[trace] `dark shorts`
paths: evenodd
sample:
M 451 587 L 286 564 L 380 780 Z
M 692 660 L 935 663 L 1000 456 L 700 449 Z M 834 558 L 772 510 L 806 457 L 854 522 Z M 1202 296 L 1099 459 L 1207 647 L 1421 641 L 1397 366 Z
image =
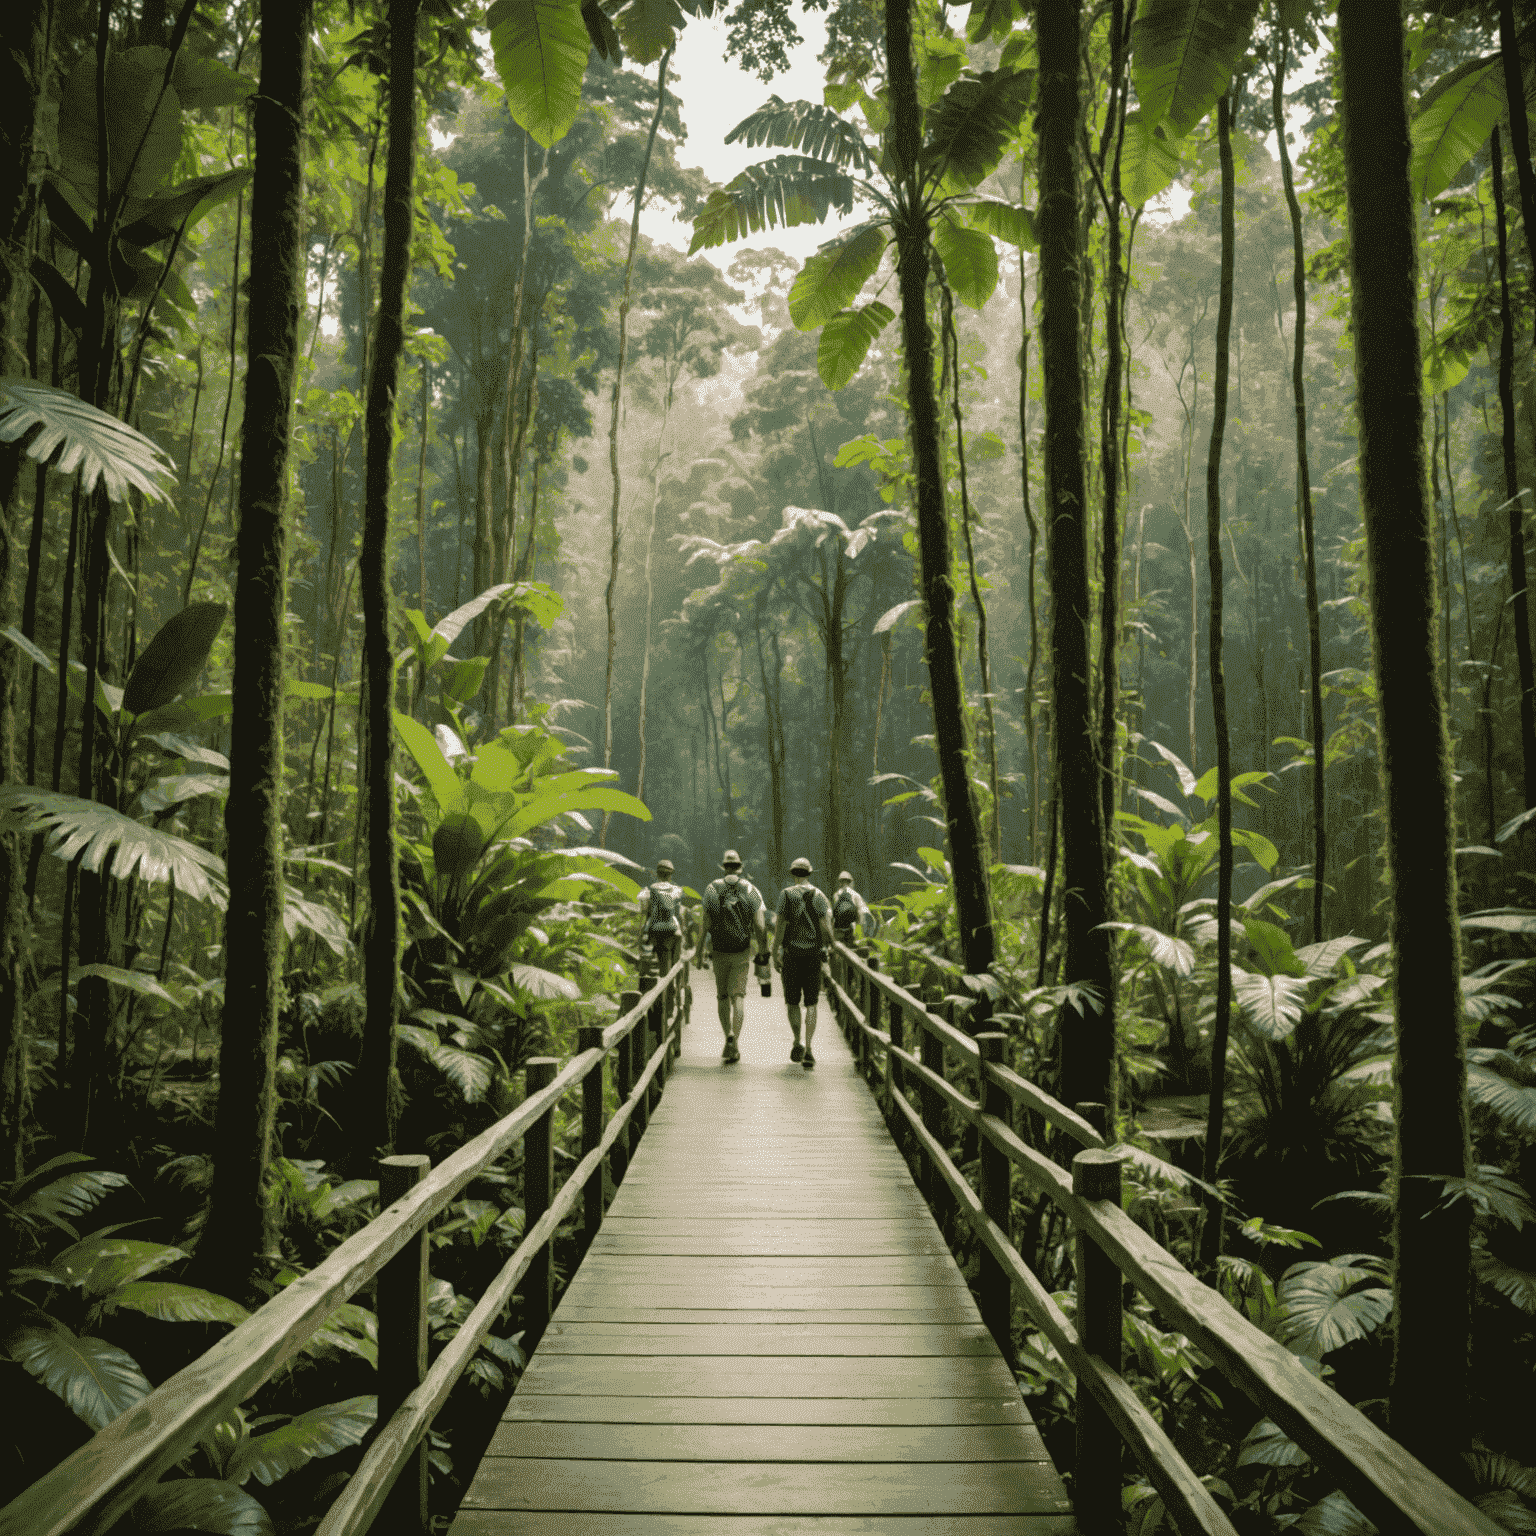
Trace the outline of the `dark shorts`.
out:
M 661 974 L 665 974 L 680 957 L 682 939 L 679 933 L 656 932 L 650 935 L 651 942 L 656 954 Z
M 806 1006 L 814 1006 L 818 1003 L 821 980 L 821 960 L 819 950 L 807 951 L 786 950 L 783 957 L 782 972 L 785 1000 L 789 1006 L 798 1006 L 803 999 Z

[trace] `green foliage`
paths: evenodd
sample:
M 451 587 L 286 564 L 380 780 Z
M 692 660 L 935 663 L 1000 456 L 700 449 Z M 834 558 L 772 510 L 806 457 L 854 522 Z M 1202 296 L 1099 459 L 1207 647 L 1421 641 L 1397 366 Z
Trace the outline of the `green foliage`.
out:
M 1180 175 L 1181 161 L 1177 143 L 1170 142 L 1164 123 L 1150 124 L 1140 107 L 1126 114 L 1120 170 L 1122 196 L 1133 207 L 1140 207 L 1166 189 Z
M 63 1324 L 44 1315 L 32 1322 L 24 1312 L 21 1320 L 13 1321 L 5 1330 L 3 1344 L 8 1356 L 61 1400 L 92 1429 L 100 1429 L 147 1396 L 151 1386 L 131 1355 L 97 1337 L 79 1336 Z
M 828 318 L 823 326 L 817 349 L 817 372 L 828 389 L 836 391 L 845 387 L 860 370 L 873 343 L 895 317 L 894 311 L 876 299 L 858 309 L 846 309 Z
M 725 137 L 724 142 L 792 149 L 807 156 L 843 168 L 850 168 L 867 175 L 875 171 L 875 162 L 858 131 L 831 107 L 805 101 L 786 102 L 772 94 L 766 104 L 740 122 Z
M 1309 1261 L 1292 1266 L 1283 1277 L 1276 1293 L 1280 1308 L 1276 1334 L 1293 1352 L 1319 1361 L 1343 1345 L 1369 1337 L 1391 1314 L 1392 1297 L 1381 1260 L 1370 1254 L 1346 1254 L 1329 1261 Z
M 221 602 L 202 602 L 189 605 L 164 623 L 141 652 L 124 686 L 122 708 L 136 716 L 167 705 L 190 688 L 204 668 L 227 613 L 227 605 Z
M 222 1477 L 239 1486 L 252 1477 L 266 1487 L 318 1458 L 329 1456 L 361 1443 L 377 1419 L 377 1397 L 369 1395 L 330 1403 L 293 1416 L 279 1415 L 256 1421 L 262 1432 L 244 1434 L 233 1447 L 222 1469 Z
M 792 286 L 788 299 L 791 318 L 800 330 L 812 330 L 824 324 L 851 304 L 870 277 L 877 271 L 889 238 L 879 225 L 867 225 L 823 249 L 808 260 Z
M 129 1515 L 132 1536 L 193 1531 L 212 1533 L 216 1536 L 274 1536 L 275 1527 L 263 1506 L 232 1483 L 212 1479 L 188 1478 L 159 1485 L 135 1504 Z
M 955 297 L 971 308 L 981 310 L 996 289 L 999 273 L 998 257 L 992 236 L 959 223 L 947 210 L 934 219 L 931 231 L 933 247 L 943 265 L 944 277 Z
M 1430 90 L 1410 126 L 1410 180 L 1417 198 L 1424 200 L 1438 198 L 1469 159 L 1483 148 L 1504 111 L 1504 95 L 1500 60 L 1474 61 L 1477 67 L 1460 67 Z
M 493 55 L 513 120 L 546 149 L 569 133 L 580 109 L 582 84 L 588 58 L 589 38 L 579 5 L 570 0 L 494 0 L 487 14 Z
M 1132 44 L 1133 77 L 1142 118 L 1148 132 L 1163 123 L 1171 141 L 1181 140 L 1211 111 L 1227 88 L 1248 44 L 1258 9 L 1257 0 L 1149 0 L 1136 12 Z
M 744 169 L 723 189 L 714 190 L 694 221 L 694 234 L 687 254 L 723 245 L 763 230 L 823 222 L 832 211 L 845 215 L 852 211 L 855 188 L 853 178 L 827 161 L 796 155 L 780 155 Z
M 926 116 L 922 166 L 936 181 L 968 188 L 976 186 L 996 169 L 1006 147 L 1016 136 L 1033 93 L 1034 71 L 996 70 L 962 77 L 955 82 Z

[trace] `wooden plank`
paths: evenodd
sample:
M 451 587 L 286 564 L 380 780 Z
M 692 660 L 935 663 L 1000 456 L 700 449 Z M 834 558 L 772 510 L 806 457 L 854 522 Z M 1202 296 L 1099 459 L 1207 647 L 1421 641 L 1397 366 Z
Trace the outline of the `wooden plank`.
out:
M 1078 1536 L 1076 1522 L 1068 1515 L 928 1515 L 907 1517 L 851 1515 L 812 1516 L 767 1514 L 733 1515 L 653 1515 L 572 1511 L 546 1512 L 520 1512 L 515 1523 L 516 1536 Z M 508 1518 L 503 1512 L 463 1509 L 455 1519 L 451 1536 L 510 1536 Z
M 852 1307 L 835 1307 L 763 1310 L 748 1306 L 683 1308 L 648 1306 L 632 1297 L 628 1301 L 605 1304 L 563 1304 L 556 1317 L 571 1322 L 619 1322 L 640 1326 L 652 1323 L 711 1323 L 839 1325 L 843 1324 L 886 1325 L 970 1322 L 979 1320 L 976 1314 L 954 1306 L 909 1307 L 859 1310 Z
M 982 1462 L 958 1464 L 937 1478 L 928 1466 L 893 1464 L 660 1463 L 487 1457 L 464 1501 L 464 1507 L 506 1510 L 604 1510 L 643 1513 L 721 1514 L 769 1511 L 784 1514 L 835 1514 L 1066 1513 L 1070 1508 L 1053 1468 L 1033 1462 Z
M 967 1357 L 990 1355 L 993 1344 L 990 1333 L 982 1326 L 966 1324 L 856 1326 L 813 1326 L 789 1324 L 620 1324 L 561 1322 L 548 1328 L 539 1353 L 548 1355 L 684 1357 L 722 1355 L 782 1356 Z
M 530 1391 L 599 1394 L 618 1396 L 779 1397 L 813 1398 L 862 1397 L 885 1393 L 966 1397 L 1018 1389 L 1001 1357 L 953 1359 L 939 1357 L 883 1358 L 716 1356 L 678 1358 L 536 1355 L 522 1378 Z
M 659 1308 L 703 1309 L 746 1308 L 782 1314 L 798 1310 L 834 1308 L 879 1311 L 923 1307 L 963 1313 L 957 1320 L 970 1321 L 975 1315 L 973 1299 L 958 1274 L 952 1284 L 857 1286 L 815 1284 L 795 1286 L 748 1286 L 722 1281 L 707 1286 L 680 1284 L 650 1286 L 642 1290 L 618 1281 L 603 1282 L 593 1277 L 578 1278 L 567 1292 L 562 1305 L 636 1305 Z
M 658 1461 L 761 1462 L 949 1463 L 987 1461 L 1049 1461 L 1042 1441 L 1033 1424 L 896 1426 L 690 1425 L 595 1424 L 503 1421 L 495 1430 L 486 1455 L 503 1457 Z
M 965 1397 L 916 1397 L 903 1395 L 835 1398 L 696 1397 L 675 1395 L 625 1396 L 560 1393 L 531 1389 L 525 1384 L 512 1396 L 503 1414 L 503 1422 L 550 1422 L 749 1425 L 853 1425 L 898 1426 L 1029 1423 L 1028 1413 L 1016 1390 Z
M 831 1267 L 812 1258 L 776 1258 L 764 1256 L 737 1259 L 656 1255 L 593 1255 L 581 1267 L 590 1277 L 643 1286 L 697 1282 L 706 1287 L 726 1281 L 736 1286 L 825 1284 L 830 1279 L 842 1286 L 950 1284 L 957 1272 L 947 1255 L 915 1256 L 893 1255 L 846 1259 Z
M 589 1259 L 640 1257 L 690 1257 L 759 1259 L 814 1258 L 871 1258 L 949 1255 L 942 1239 L 936 1234 L 906 1237 L 861 1229 L 826 1235 L 802 1232 L 765 1223 L 759 1234 L 742 1236 L 701 1234 L 650 1237 L 619 1235 L 600 1236 L 589 1251 Z

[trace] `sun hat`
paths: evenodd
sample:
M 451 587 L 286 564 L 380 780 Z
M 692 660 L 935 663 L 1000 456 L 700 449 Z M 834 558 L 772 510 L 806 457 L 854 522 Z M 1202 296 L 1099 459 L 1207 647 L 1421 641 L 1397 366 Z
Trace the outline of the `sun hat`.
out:
M 838 875 L 839 882 L 847 882 L 851 883 L 853 878 L 849 871 L 845 870 Z
M 813 867 L 809 859 L 803 856 L 796 859 L 791 866 L 791 872 L 795 874 L 803 873 L 807 874 L 811 873 Z
M 720 868 L 725 869 L 740 868 L 743 863 L 739 854 L 735 849 L 726 849 L 722 857 Z
M 670 859 L 663 858 L 656 863 L 656 869 L 658 873 L 665 873 L 669 875 L 674 873 L 675 867 L 673 863 Z

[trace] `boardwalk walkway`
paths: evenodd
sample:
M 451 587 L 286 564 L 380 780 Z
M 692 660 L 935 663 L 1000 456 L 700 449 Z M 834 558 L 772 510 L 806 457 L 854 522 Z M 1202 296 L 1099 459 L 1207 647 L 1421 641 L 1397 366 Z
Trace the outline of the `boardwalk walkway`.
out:
M 1076 1530 L 1063 1489 L 1016 1389 L 839 1033 L 824 1019 L 813 1073 L 790 1063 L 783 1002 L 750 995 L 740 1064 L 724 1068 L 707 972 L 668 1088 L 624 1183 L 509 1405 L 453 1527 L 453 1536 L 652 1536 L 659 1532 L 754 1536 L 796 1532 L 888 1532 L 927 1536 L 1069 1536 Z

